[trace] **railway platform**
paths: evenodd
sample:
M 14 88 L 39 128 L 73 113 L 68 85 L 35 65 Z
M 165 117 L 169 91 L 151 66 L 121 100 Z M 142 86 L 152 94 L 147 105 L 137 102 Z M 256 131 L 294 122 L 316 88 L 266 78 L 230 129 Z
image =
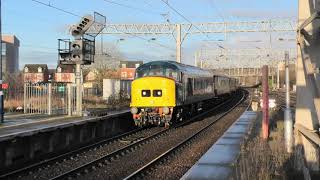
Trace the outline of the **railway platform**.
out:
M 237 171 L 236 165 L 240 154 L 241 146 L 245 141 L 252 128 L 251 128 L 253 123 L 257 118 L 257 112 L 251 111 L 247 111 L 242 114 L 240 118 L 235 122 L 233 124 L 215 144 L 199 159 L 197 163 L 190 168 L 181 179 L 187 180 L 192 179 L 229 179 L 235 176 Z
M 11 138 L 17 136 L 31 135 L 35 133 L 42 132 L 53 129 L 57 128 L 61 128 L 67 126 L 75 124 L 80 124 L 88 122 L 98 118 L 96 117 L 86 116 L 82 117 L 78 117 L 63 115 L 56 115 L 34 114 L 11 114 L 5 116 L 5 120 L 3 124 L 0 125 L 0 141 Z M 103 117 L 114 116 L 119 114 L 128 113 L 130 109 L 124 109 L 118 110 L 107 111 Z
M 128 108 L 123 110 L 109 111 L 107 115 L 94 117 L 95 116 L 79 117 L 58 116 L 30 115 L 9 115 L 5 117 L 5 123 L 0 126 L 0 146 L 4 148 L 0 148 L 0 175 L 2 170 L 8 170 L 16 168 L 16 165 L 21 164 L 26 164 L 31 161 L 47 158 L 48 154 L 58 153 L 89 143 L 102 138 L 125 132 L 134 127 L 131 120 L 131 114 Z

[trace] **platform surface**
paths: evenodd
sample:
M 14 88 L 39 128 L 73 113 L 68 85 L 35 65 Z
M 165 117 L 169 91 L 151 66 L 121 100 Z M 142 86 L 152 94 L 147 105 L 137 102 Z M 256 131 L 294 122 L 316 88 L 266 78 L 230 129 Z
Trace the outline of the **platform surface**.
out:
M 257 117 L 257 113 L 250 111 L 245 111 L 241 116 L 224 134 L 199 160 L 181 179 L 214 179 L 218 180 L 225 179 L 229 179 L 232 175 L 234 171 L 234 165 L 239 157 L 241 144 L 244 142 L 249 130 L 250 125 Z
M 93 117 L 89 116 L 85 117 L 80 117 L 58 116 L 53 116 L 55 115 L 50 116 L 41 114 L 14 114 L 10 115 L 6 115 L 4 123 L 0 125 L 0 141 L 6 140 L 12 138 L 16 136 L 23 136 L 32 134 L 36 133 L 40 131 L 43 132 L 49 130 L 53 128 L 59 128 L 71 125 L 72 124 L 80 124 L 85 123 L 88 121 L 95 120 L 100 117 Z M 130 112 L 129 109 L 108 111 L 107 116 L 112 116 L 125 113 Z

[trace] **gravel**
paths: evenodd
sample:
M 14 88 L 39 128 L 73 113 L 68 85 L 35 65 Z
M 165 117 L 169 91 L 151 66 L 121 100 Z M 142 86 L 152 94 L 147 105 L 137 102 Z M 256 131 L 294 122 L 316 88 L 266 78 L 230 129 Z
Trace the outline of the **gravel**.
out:
M 134 150 L 116 158 L 106 165 L 102 163 L 93 169 L 86 170 L 86 174 L 82 174 L 76 178 L 79 179 L 117 179 L 124 178 L 169 149 L 185 139 L 211 122 L 236 103 L 238 98 L 233 98 L 232 103 L 218 108 L 212 113 L 210 118 L 206 118 L 200 121 L 196 121 L 178 128 L 172 128 L 163 135 L 142 145 Z M 210 131 L 207 131 L 200 136 L 203 141 L 198 141 L 194 142 L 180 153 L 172 158 L 162 166 L 158 166 L 156 170 L 151 173 L 146 179 L 176 179 L 181 177 L 201 156 L 223 133 L 241 114 L 245 108 L 244 106 L 238 106 L 237 108 L 214 124 Z M 152 135 L 164 128 L 159 127 L 144 130 L 137 133 L 120 141 L 115 141 L 90 150 L 51 165 L 40 169 L 38 171 L 25 175 L 17 179 L 49 179 L 53 177 L 66 172 L 82 165 L 106 155 L 137 140 Z
M 209 118 L 206 118 L 200 121 L 197 121 L 181 127 L 168 131 L 165 135 L 160 137 L 156 140 L 151 141 L 143 145 L 131 153 L 129 153 L 111 162 L 110 164 L 84 175 L 79 176 L 78 179 L 121 179 L 127 176 L 135 171 L 166 151 L 182 141 L 214 120 L 222 114 L 227 109 L 228 109 L 235 104 L 237 98 L 233 98 L 233 103 L 229 103 L 227 107 L 225 106 L 221 107 L 216 110 L 214 115 Z M 218 121 L 215 126 L 212 130 L 213 134 L 210 134 L 211 138 L 216 139 L 227 129 L 238 116 L 242 113 L 244 108 L 239 108 L 243 110 L 235 114 L 231 112 L 227 123 L 224 118 Z M 169 178 L 174 177 L 178 178 L 178 176 L 172 176 L 172 174 L 176 174 L 175 170 L 183 169 L 183 172 L 197 160 L 190 162 L 186 167 L 183 162 L 183 161 L 175 163 L 170 166 L 169 167 L 167 162 L 161 174 L 153 176 L 156 178 L 168 179 Z M 191 154 L 191 157 L 199 157 L 201 151 L 197 151 L 191 150 L 196 153 Z M 173 172 L 170 176 L 162 173 L 165 172 Z M 190 160 L 190 155 L 184 157 Z M 200 147 L 201 144 L 197 145 Z M 178 168 L 181 166 L 182 168 Z
M 164 128 L 158 127 L 153 127 L 155 128 L 147 129 L 143 130 L 126 137 L 120 140 L 116 140 L 110 143 L 106 144 L 100 146 L 81 153 L 60 161 L 55 162 L 55 163 L 42 168 L 35 172 L 29 172 L 29 174 L 24 175 L 20 175 L 18 179 L 29 180 L 45 179 L 49 179 L 58 175 L 64 173 L 84 164 L 99 158 L 110 153 L 131 143 L 138 140 L 151 135 L 163 129 Z
M 158 165 L 156 169 L 150 174 L 144 177 L 144 179 L 179 179 L 199 160 L 203 154 L 207 152 L 207 151 L 223 134 L 241 115 L 245 110 L 247 106 L 238 106 L 212 126 L 206 131 L 196 138 L 196 140 L 188 146 L 180 151 L 178 155 L 174 156 L 168 160 L 165 164 Z M 241 104 L 248 104 L 248 100 Z

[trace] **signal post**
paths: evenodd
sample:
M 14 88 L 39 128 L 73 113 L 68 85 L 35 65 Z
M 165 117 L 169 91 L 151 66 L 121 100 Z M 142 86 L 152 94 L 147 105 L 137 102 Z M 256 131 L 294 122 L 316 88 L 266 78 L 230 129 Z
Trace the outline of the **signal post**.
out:
M 94 17 L 90 15 L 83 16 L 78 24 L 73 25 L 71 28 L 71 34 L 74 38 L 73 42 L 68 39 L 58 39 L 59 43 L 59 49 L 58 47 L 59 55 L 59 63 L 69 65 L 75 66 L 75 70 L 76 70 L 75 74 L 76 92 L 76 115 L 82 116 L 82 95 L 83 91 L 82 84 L 82 65 L 89 65 L 94 62 L 95 48 L 95 37 L 104 29 L 106 22 L 106 18 L 100 14 L 95 12 Z M 68 114 L 71 115 L 70 111 Z M 67 108 L 70 110 L 70 107 Z

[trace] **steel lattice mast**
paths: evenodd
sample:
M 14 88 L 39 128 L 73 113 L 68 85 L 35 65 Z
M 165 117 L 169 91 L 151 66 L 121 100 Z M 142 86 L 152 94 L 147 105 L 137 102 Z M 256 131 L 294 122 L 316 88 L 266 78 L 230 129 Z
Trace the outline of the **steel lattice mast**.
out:
M 226 38 L 228 33 L 258 32 L 296 32 L 296 21 L 288 19 L 286 20 L 281 19 L 279 20 L 273 20 L 251 21 L 229 22 L 216 22 L 196 23 L 190 24 L 186 23 L 178 24 L 107 24 L 106 27 L 101 34 L 109 34 L 118 35 L 122 34 L 133 35 L 173 35 L 176 41 L 176 61 L 181 63 L 181 47 L 182 43 L 188 35 L 192 34 L 223 33 Z

